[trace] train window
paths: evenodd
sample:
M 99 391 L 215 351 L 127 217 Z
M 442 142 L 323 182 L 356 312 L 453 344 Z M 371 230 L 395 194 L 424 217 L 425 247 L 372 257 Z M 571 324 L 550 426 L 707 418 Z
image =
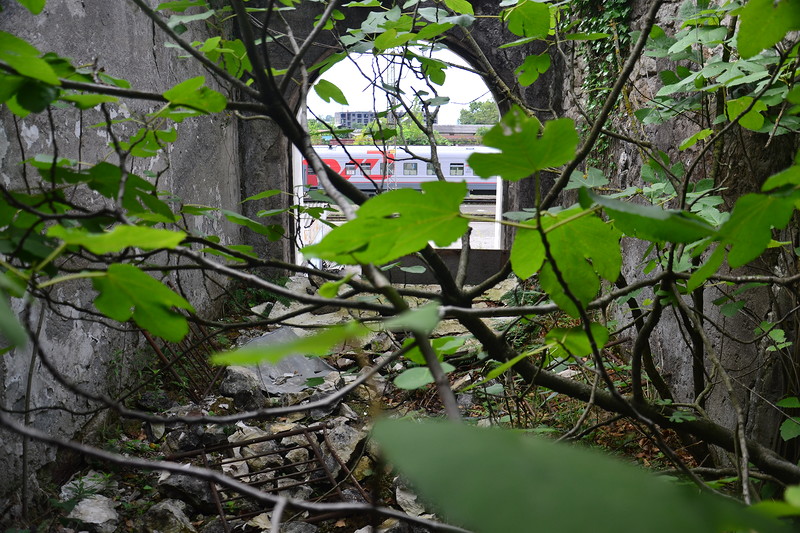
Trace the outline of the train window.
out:
M 464 174 L 464 163 L 450 163 L 450 175 L 453 176 L 463 176 Z
M 403 163 L 403 174 L 406 175 L 416 175 L 417 173 L 417 163 L 415 162 L 407 162 Z
M 356 164 L 354 163 L 347 163 L 345 166 L 345 174 L 349 176 L 351 176 L 356 175 Z
M 382 162 L 381 165 L 381 174 L 386 176 L 390 176 L 394 174 L 394 163 L 392 162 L 387 164 L 386 162 Z
M 436 174 L 434 166 L 432 163 L 427 163 L 426 166 L 426 175 L 431 175 L 431 176 Z

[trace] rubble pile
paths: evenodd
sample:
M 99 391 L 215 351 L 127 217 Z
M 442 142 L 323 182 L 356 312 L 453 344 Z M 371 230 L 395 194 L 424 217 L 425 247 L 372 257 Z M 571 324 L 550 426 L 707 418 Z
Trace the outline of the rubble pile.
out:
M 371 364 L 378 363 L 400 345 L 387 334 L 376 332 L 356 346 L 344 346 L 338 355 L 326 359 L 293 353 L 278 363 L 227 367 L 213 394 L 200 402 L 177 404 L 162 391 L 150 390 L 139 395 L 135 407 L 164 416 L 164 423 L 123 420 L 124 433 L 114 442 L 118 452 L 208 468 L 266 493 L 311 502 L 360 502 L 392 507 L 414 517 L 433 518 L 407 484 L 382 463 L 377 449 L 368 439 L 372 413 L 386 408 L 387 394 L 397 391 L 382 374 L 373 375 L 340 399 L 331 395 L 354 383 L 365 372 L 356 364 L 357 354 L 367 353 Z M 103 472 L 95 469 L 77 475 L 61 489 L 59 504 L 69 511 L 59 531 L 101 533 L 133 531 L 149 533 L 207 533 L 272 531 L 272 505 L 243 496 L 232 489 L 180 473 L 153 474 L 124 471 Z M 374 531 L 368 516 L 321 516 L 289 509 L 281 516 L 281 533 L 369 532 Z M 284 344 L 309 333 L 299 326 L 330 325 L 353 319 L 346 311 L 298 314 L 286 327 L 237 339 L 239 346 Z M 208 419 L 267 408 L 297 406 L 296 410 L 283 416 L 249 418 L 231 423 L 183 423 L 173 418 L 203 415 Z M 383 521 L 375 531 L 390 533 L 409 532 L 421 533 L 428 530 L 393 518 Z M 444 321 L 434 335 L 456 335 L 465 333 L 453 321 Z M 283 314 L 297 309 L 276 304 L 253 309 L 256 313 Z M 299 291 L 312 291 L 307 278 L 294 278 L 290 288 Z M 465 413 L 472 405 L 472 394 L 459 394 L 458 399 Z M 392 374 L 403 370 L 404 364 L 397 361 L 385 370 Z M 408 412 L 395 404 L 401 415 Z M 456 381 L 470 380 L 467 374 Z

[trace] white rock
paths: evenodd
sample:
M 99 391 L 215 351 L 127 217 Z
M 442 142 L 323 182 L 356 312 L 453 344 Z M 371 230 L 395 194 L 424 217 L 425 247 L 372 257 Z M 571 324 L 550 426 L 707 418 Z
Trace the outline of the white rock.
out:
M 118 503 L 102 495 L 96 494 L 80 501 L 73 509 L 67 517 L 69 519 L 81 521 L 85 524 L 91 524 L 97 526 L 95 529 L 100 532 L 111 532 L 115 530 L 118 520 L 118 515 L 115 509 Z
M 425 511 L 424 506 L 417 501 L 417 496 L 402 486 L 398 486 L 395 494 L 397 503 L 405 512 L 411 516 L 421 516 Z

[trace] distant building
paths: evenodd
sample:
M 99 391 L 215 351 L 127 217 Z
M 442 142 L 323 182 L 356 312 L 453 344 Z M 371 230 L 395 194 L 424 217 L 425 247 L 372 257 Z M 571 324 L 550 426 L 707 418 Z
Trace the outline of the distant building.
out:
M 434 129 L 445 138 L 457 145 L 462 144 L 480 144 L 481 136 L 477 134 L 479 130 L 485 131 L 491 128 L 493 124 L 483 125 L 464 125 L 460 124 L 450 125 L 439 124 Z
M 334 121 L 337 126 L 347 128 L 355 128 L 359 126 L 365 126 L 376 119 L 376 113 L 373 111 L 344 111 L 342 112 L 335 112 Z
M 376 119 L 376 113 L 373 111 L 343 111 L 334 113 L 334 124 L 339 127 L 357 129 L 367 125 Z M 389 113 L 387 116 L 387 120 L 390 124 L 394 124 L 396 119 L 405 117 L 406 112 L 398 110 L 395 114 Z M 434 119 L 434 124 L 438 124 L 438 117 Z
M 467 146 L 481 144 L 482 134 L 489 130 L 494 125 L 490 124 L 483 125 L 437 124 L 434 129 L 440 135 L 456 146 L 463 145 Z M 354 139 L 343 135 L 337 139 L 327 138 L 323 138 L 324 144 L 333 145 L 350 145 L 354 144 Z M 348 125 L 339 122 L 339 115 L 353 114 L 358 113 L 364 114 L 369 112 L 342 112 L 336 114 L 337 125 L 357 129 L 358 121 Z M 388 142 L 389 145 L 399 141 L 397 138 Z

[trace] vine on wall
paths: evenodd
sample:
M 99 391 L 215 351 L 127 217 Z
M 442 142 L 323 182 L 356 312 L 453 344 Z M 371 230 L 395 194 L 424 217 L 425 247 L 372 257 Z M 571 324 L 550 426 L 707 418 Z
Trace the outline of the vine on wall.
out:
M 631 41 L 629 20 L 632 11 L 631 0 L 612 0 L 608 1 L 590 0 L 573 0 L 571 7 L 576 18 L 576 30 L 588 35 L 608 34 L 606 38 L 584 41 L 577 48 L 585 63 L 584 76 L 581 85 L 584 101 L 582 105 L 588 121 L 594 121 L 620 71 L 623 58 L 627 56 Z M 613 170 L 614 162 L 603 164 L 610 145 L 610 139 L 604 135 L 599 138 L 594 150 L 588 161 L 589 165 L 597 166 L 608 171 Z M 585 130 L 591 126 L 584 125 Z

